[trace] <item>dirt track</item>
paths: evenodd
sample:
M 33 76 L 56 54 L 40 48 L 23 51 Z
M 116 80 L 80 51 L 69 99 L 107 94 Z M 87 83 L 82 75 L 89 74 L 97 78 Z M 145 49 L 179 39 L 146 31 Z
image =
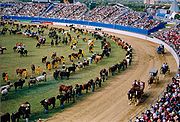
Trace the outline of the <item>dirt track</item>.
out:
M 110 80 L 106 81 L 110 83 L 103 89 L 89 96 L 84 100 L 83 100 L 72 107 L 66 109 L 62 112 L 57 114 L 48 120 L 50 122 L 128 122 L 129 118 L 135 115 L 142 110 L 149 106 L 158 96 L 162 91 L 170 80 L 169 79 L 175 74 L 176 70 L 176 64 L 174 59 L 169 52 L 163 57 L 156 54 L 155 50 L 157 45 L 152 43 L 135 38 L 121 35 L 120 36 L 122 39 L 131 44 L 134 49 L 135 55 L 134 53 L 134 58 L 133 65 L 127 70 L 119 75 L 114 77 L 110 82 Z M 163 62 L 167 62 L 169 65 L 172 73 L 168 76 L 163 77 L 162 75 L 158 74 L 160 77 L 160 82 L 156 85 L 154 84 L 151 89 L 148 89 L 146 83 L 145 93 L 148 97 L 145 101 L 137 106 L 133 105 L 128 105 L 127 93 L 131 86 L 133 80 L 138 79 L 143 81 L 147 81 L 149 74 L 149 70 L 153 67 L 160 68 Z

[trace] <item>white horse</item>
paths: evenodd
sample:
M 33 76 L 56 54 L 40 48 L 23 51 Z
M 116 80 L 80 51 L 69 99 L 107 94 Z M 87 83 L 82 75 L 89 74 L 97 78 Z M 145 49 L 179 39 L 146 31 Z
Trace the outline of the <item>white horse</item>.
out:
M 39 76 L 36 77 L 36 81 L 40 82 L 41 81 L 46 81 L 46 74 Z
M 8 89 L 5 89 L 1 90 L 2 97 L 3 96 L 4 96 L 8 94 Z

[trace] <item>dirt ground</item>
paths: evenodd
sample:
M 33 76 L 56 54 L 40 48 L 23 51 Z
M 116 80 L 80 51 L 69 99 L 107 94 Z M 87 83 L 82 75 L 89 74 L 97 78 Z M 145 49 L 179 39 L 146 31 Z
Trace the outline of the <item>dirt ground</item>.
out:
M 133 65 L 124 72 L 119 75 L 115 76 L 110 82 L 110 80 L 106 81 L 109 82 L 107 86 L 101 90 L 97 91 L 75 105 L 73 107 L 65 109 L 64 111 L 55 115 L 47 120 L 49 122 L 125 122 L 129 121 L 130 117 L 134 116 L 141 111 L 148 107 L 158 97 L 172 77 L 175 75 L 176 69 L 176 63 L 172 55 L 168 52 L 163 56 L 157 54 L 155 50 L 156 50 L 157 45 L 153 43 L 141 40 L 136 38 L 119 35 L 115 35 L 120 37 L 127 42 L 133 46 L 134 50 L 134 54 Z M 135 79 L 139 79 L 146 82 L 145 93 L 147 97 L 143 103 L 141 103 L 137 106 L 128 104 L 127 93 L 131 87 L 132 83 Z M 168 63 L 170 67 L 171 73 L 170 75 L 164 77 L 159 73 L 160 80 L 158 84 L 153 84 L 151 88 L 148 90 L 147 83 L 150 69 L 153 67 L 159 69 L 164 62 Z

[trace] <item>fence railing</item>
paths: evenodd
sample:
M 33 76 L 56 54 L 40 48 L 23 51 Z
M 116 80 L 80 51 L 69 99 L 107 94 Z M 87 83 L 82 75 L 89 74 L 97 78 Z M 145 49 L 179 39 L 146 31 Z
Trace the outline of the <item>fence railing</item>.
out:
M 138 28 L 137 28 L 130 26 L 124 26 L 116 24 L 111 24 L 98 22 L 94 22 L 85 20 L 74 20 L 62 18 L 63 19 L 53 18 L 37 17 L 39 16 L 35 17 L 27 16 L 17 16 L 5 15 L 1 17 L 4 19 L 21 20 L 35 21 L 46 22 L 56 22 L 63 23 L 78 24 L 90 26 L 94 26 L 99 27 L 115 29 L 120 30 L 132 32 L 145 35 L 149 35 L 149 34 L 158 30 L 162 28 L 164 28 L 166 23 L 163 22 L 161 23 L 157 26 L 149 30 Z

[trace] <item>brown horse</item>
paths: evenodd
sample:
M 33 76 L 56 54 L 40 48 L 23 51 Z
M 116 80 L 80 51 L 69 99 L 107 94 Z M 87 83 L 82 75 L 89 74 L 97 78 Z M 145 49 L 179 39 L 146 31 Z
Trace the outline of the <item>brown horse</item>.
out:
M 16 69 L 17 76 L 18 74 L 22 75 L 23 72 L 27 70 L 26 69 L 22 69 L 18 68 L 19 69 Z
M 53 60 L 56 56 L 56 52 L 52 52 L 54 53 L 51 55 L 51 57 Z
M 56 57 L 55 59 L 58 63 L 62 63 L 64 59 L 64 56 L 59 56 L 61 57 Z
M 62 93 L 62 91 L 66 92 L 70 90 L 72 90 L 73 87 L 72 86 L 60 85 L 59 88 L 59 92 Z
M 96 64 L 101 60 L 102 60 L 103 56 L 99 54 L 93 54 L 91 58 L 93 59 Z
M 42 63 L 46 63 L 47 57 L 48 56 L 44 56 L 42 59 Z

